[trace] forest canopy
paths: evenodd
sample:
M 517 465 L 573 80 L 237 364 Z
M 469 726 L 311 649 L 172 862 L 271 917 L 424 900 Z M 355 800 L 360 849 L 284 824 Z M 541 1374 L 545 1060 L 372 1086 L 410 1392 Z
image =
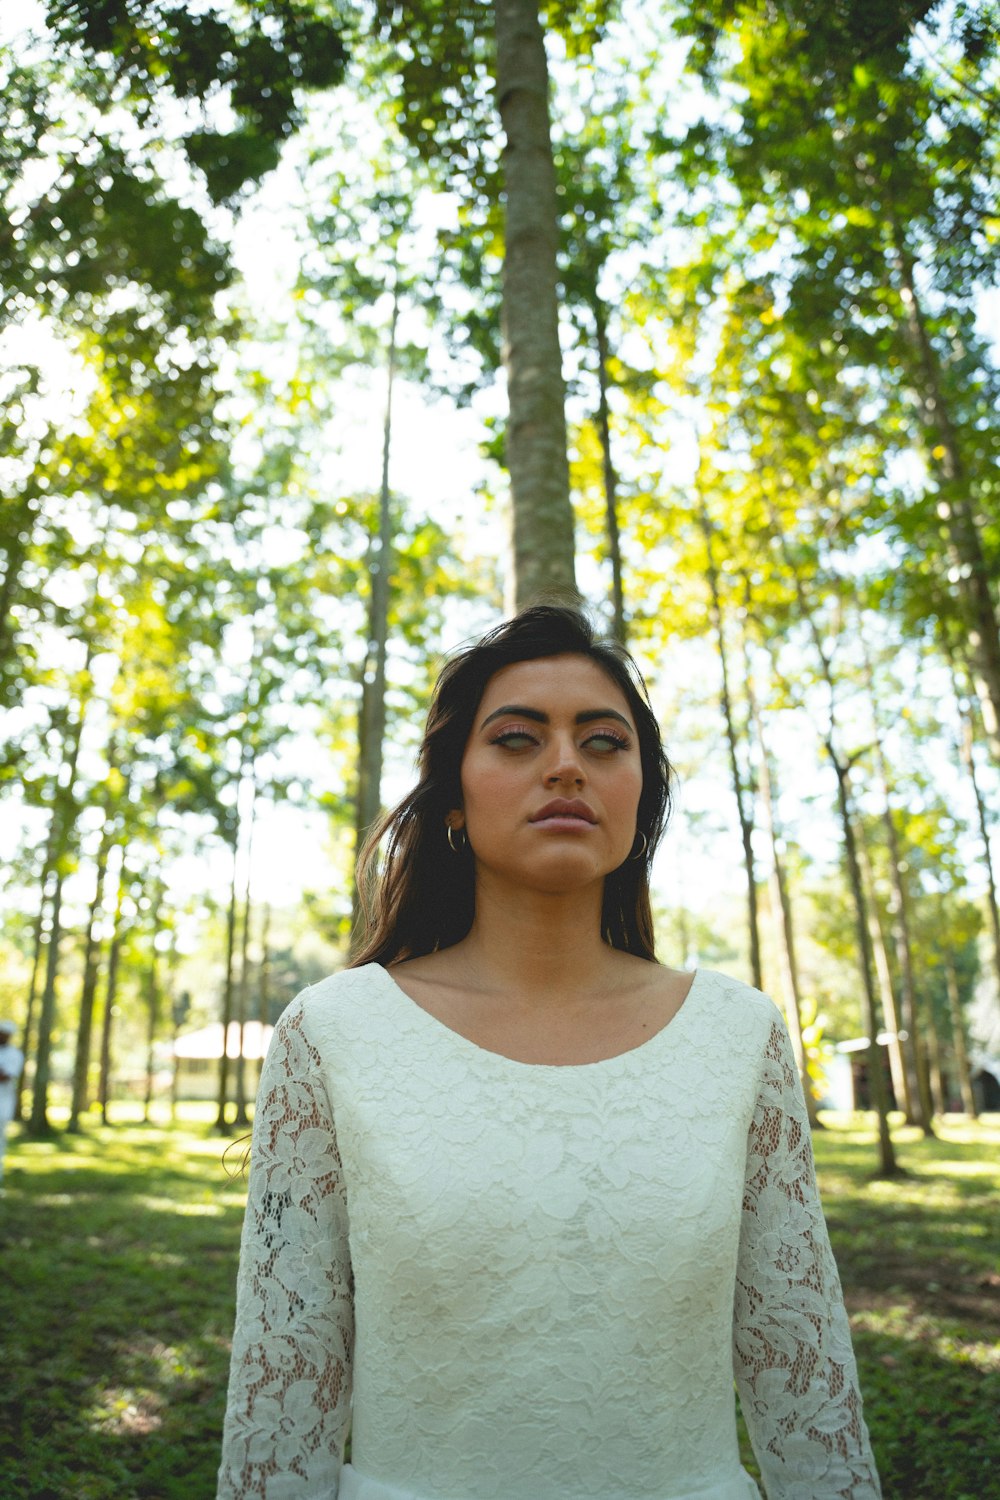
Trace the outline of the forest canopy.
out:
M 972 1108 L 977 1057 L 1000 1053 L 1000 943 L 995 870 L 1000 757 L 1000 292 L 998 281 L 1000 14 L 993 0 L 775 5 L 759 0 L 578 0 L 437 2 L 46 0 L 0 20 L 0 285 L 0 867 L 0 1001 L 27 1032 L 26 1114 L 44 1131 L 52 1086 L 70 1089 L 73 1121 L 131 1079 L 150 1098 L 176 1030 L 210 1021 L 272 1020 L 297 987 L 344 958 L 356 909 L 352 854 L 383 803 L 402 792 L 439 655 L 547 586 L 578 596 L 640 659 L 682 776 L 681 815 L 661 861 L 658 916 L 664 962 L 729 964 L 783 1003 L 805 1073 L 829 1044 L 884 1034 L 887 1100 L 925 1128 L 945 1106 Z M 221 1060 L 218 1114 L 245 1117 L 249 1079 Z

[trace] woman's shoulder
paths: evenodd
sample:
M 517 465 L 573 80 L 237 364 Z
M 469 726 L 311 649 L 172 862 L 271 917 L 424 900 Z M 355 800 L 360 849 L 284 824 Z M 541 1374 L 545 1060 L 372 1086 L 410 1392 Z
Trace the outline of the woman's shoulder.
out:
M 314 1003 L 326 1001 L 345 1000 L 348 996 L 366 992 L 384 980 L 385 970 L 375 962 L 358 966 L 352 966 L 337 970 L 303 989 L 297 998 Z
M 766 993 L 743 981 L 720 971 L 698 967 L 696 974 L 696 983 L 705 997 L 713 1001 L 716 1008 L 731 1018 L 739 1016 L 751 1019 L 761 1025 L 784 1024 L 780 1009 Z
M 372 1002 L 385 982 L 385 972 L 377 963 L 335 971 L 299 992 L 282 1013 L 278 1026 L 286 1027 L 293 1023 L 303 1028 L 307 1035 L 314 1037 L 343 1026 L 352 1031 L 356 1030 L 353 1017 L 370 1012 Z

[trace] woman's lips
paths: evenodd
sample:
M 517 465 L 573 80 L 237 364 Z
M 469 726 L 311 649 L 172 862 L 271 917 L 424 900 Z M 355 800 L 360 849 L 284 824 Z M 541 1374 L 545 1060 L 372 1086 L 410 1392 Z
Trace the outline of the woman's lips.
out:
M 533 814 L 530 821 L 534 823 L 544 823 L 549 826 L 570 827 L 593 826 L 597 821 L 593 812 L 586 803 L 578 799 L 555 799 L 541 808 L 537 813 Z

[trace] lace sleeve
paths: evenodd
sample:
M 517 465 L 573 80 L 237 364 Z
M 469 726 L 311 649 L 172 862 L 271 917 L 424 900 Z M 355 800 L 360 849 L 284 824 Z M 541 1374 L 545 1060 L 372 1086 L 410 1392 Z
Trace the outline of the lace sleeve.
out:
M 879 1500 L 881 1492 L 864 1421 L 846 1311 L 816 1187 L 809 1126 L 789 1040 L 783 1025 L 774 1023 L 766 1049 L 759 1093 L 749 1135 L 734 1315 L 734 1367 L 742 1408 L 769 1500 Z
M 317 1053 L 305 1034 L 301 1004 L 293 1004 L 278 1022 L 261 1077 L 254 1119 L 248 1200 L 239 1263 L 236 1320 L 217 1500 L 335 1500 L 349 1416 L 353 1312 L 345 1195 L 331 1109 Z

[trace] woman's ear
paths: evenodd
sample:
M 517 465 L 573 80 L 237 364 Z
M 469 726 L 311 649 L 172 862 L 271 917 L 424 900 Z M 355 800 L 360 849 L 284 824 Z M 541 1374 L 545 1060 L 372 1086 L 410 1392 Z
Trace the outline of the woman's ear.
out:
M 453 809 L 446 814 L 445 822 L 447 827 L 456 830 L 465 828 L 465 817 L 463 809 Z

